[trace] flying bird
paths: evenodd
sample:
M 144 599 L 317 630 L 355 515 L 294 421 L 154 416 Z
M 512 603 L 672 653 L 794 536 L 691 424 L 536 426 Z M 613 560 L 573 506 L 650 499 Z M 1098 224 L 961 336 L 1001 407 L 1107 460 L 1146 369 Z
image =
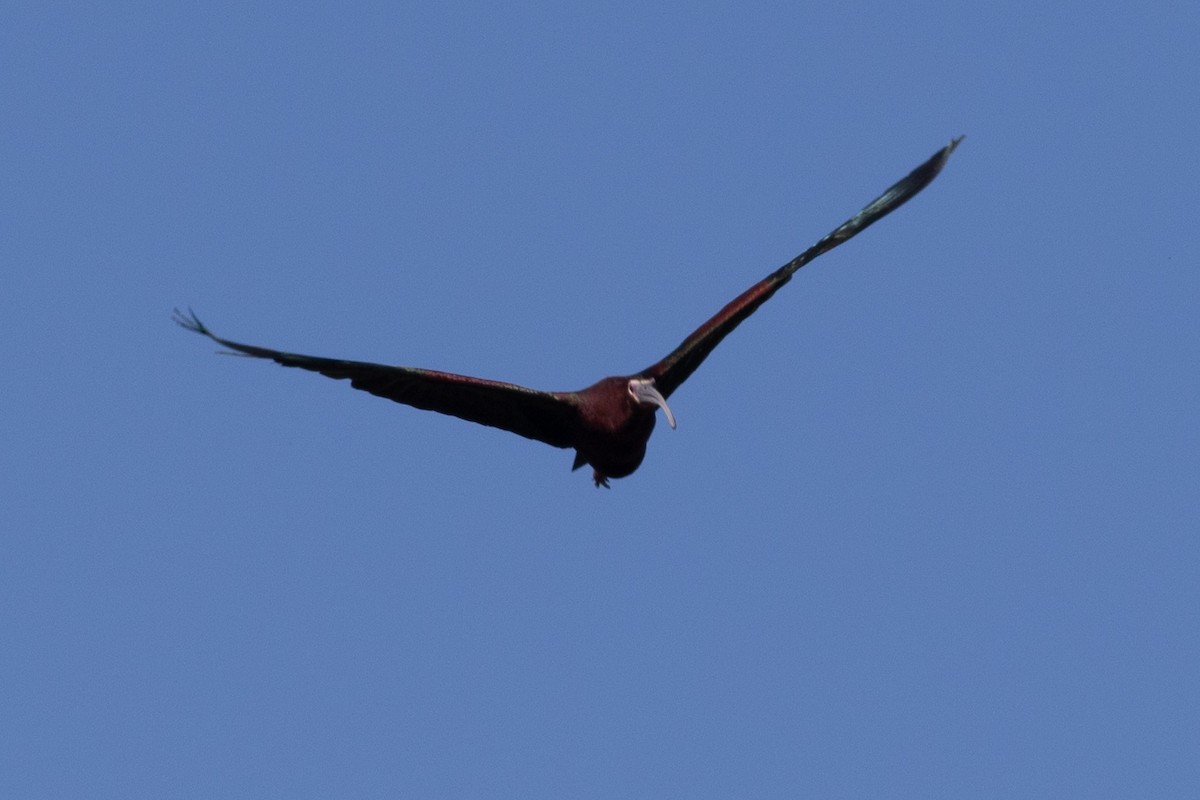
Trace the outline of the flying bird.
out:
M 396 402 L 504 430 L 557 447 L 576 450 L 572 471 L 590 464 L 595 485 L 609 487 L 609 479 L 627 477 L 640 466 L 656 422 L 656 411 L 661 410 L 673 430 L 677 422 L 666 401 L 724 338 L 813 259 L 848 240 L 916 195 L 937 176 L 962 137 L 958 137 L 823 238 L 726 305 L 663 359 L 631 375 L 607 377 L 582 390 L 570 392 L 541 391 L 512 384 L 430 370 L 301 355 L 231 341 L 215 335 L 190 309 L 185 315 L 176 308 L 173 319 L 184 328 L 206 336 L 235 353 L 317 372 L 330 378 L 350 380 L 352 387 Z

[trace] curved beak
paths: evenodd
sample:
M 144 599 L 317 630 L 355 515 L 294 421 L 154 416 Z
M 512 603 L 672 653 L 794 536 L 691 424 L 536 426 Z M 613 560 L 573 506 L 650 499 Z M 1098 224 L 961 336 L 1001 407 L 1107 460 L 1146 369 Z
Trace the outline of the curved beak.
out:
M 657 406 L 663 410 L 672 429 L 676 429 L 676 422 L 672 412 L 662 394 L 655 388 L 653 379 L 635 379 L 630 381 L 629 392 L 638 403 Z

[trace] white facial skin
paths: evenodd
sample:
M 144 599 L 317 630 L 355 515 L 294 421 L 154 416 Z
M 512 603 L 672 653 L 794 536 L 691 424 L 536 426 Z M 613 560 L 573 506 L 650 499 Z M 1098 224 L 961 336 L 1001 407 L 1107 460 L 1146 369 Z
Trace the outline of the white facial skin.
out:
M 644 405 L 654 405 L 663 410 L 672 429 L 676 429 L 676 422 L 672 412 L 662 394 L 655 388 L 653 379 L 632 379 L 629 383 L 628 392 L 637 402 Z

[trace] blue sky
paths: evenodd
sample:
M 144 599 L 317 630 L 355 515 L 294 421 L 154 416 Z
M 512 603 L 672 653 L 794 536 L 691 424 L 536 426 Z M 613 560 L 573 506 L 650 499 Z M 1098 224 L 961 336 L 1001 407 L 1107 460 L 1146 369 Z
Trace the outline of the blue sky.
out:
M 7 797 L 1193 797 L 1200 786 L 1200 490 L 1200 251 L 1195 233 L 1200 17 L 1188 4 L 690 4 L 580 9 L 563 4 L 109 4 L 16 3 L 0 30 L 0 257 L 7 384 L 0 396 L 0 794 Z M 191 305 L 221 336 L 293 351 L 442 369 L 553 389 L 571 389 L 654 362 L 724 303 L 797 253 L 959 133 L 968 135 L 941 177 L 911 204 L 805 270 L 723 344 L 672 399 L 679 430 L 660 425 L 641 470 L 598 491 L 565 451 L 371 397 L 321 377 L 226 356 L 169 322 L 172 307 Z

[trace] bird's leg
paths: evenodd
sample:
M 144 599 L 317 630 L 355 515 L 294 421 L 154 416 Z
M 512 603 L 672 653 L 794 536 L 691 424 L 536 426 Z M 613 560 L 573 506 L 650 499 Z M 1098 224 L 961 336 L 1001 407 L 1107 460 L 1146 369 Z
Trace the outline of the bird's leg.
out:
M 598 488 L 602 487 L 607 489 L 611 488 L 608 481 L 608 478 L 597 470 L 593 469 L 593 478 L 595 486 Z

